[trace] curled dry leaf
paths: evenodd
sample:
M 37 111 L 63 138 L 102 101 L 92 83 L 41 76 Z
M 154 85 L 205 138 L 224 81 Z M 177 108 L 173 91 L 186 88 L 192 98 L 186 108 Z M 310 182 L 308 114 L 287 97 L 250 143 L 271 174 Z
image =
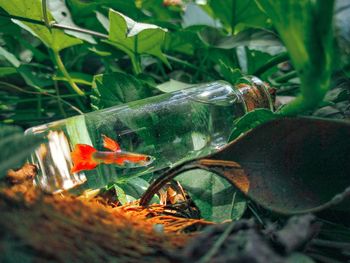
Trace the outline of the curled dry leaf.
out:
M 350 137 L 350 123 L 310 118 L 280 118 L 266 123 L 250 131 L 229 144 L 218 152 L 200 159 L 184 163 L 167 171 L 154 182 L 142 197 L 140 204 L 145 206 L 157 190 L 165 183 L 179 174 L 188 170 L 199 169 L 208 170 L 226 179 L 249 198 L 268 209 L 281 214 L 294 214 L 318 211 L 338 204 L 350 195 L 350 179 L 348 175 L 350 170 L 350 148 L 347 142 Z

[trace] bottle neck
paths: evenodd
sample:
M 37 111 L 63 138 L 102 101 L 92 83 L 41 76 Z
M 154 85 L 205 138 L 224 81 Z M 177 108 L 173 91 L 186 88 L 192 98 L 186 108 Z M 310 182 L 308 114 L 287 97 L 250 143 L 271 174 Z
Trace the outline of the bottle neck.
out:
M 273 100 L 269 91 L 270 88 L 268 84 L 262 81 L 256 77 L 244 77 L 244 82 L 234 85 L 241 94 L 245 102 L 246 108 L 248 112 L 258 108 L 264 108 L 268 109 L 273 110 Z

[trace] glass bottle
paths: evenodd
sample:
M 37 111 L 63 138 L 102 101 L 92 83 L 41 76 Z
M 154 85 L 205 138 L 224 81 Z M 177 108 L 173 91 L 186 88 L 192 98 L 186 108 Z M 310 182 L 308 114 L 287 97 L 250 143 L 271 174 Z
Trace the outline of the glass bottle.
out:
M 256 77 L 244 77 L 234 86 L 224 81 L 217 81 L 209 83 L 196 85 L 189 88 L 128 103 L 30 128 L 25 133 L 42 134 L 48 138 L 48 142 L 40 146 L 31 157 L 31 162 L 37 165 L 39 171 L 35 183 L 46 192 L 55 193 L 83 184 L 83 189 L 103 187 L 111 182 L 126 180 L 131 177 L 158 171 L 165 168 L 170 167 L 187 160 L 207 155 L 216 151 L 227 143 L 236 119 L 257 108 L 273 108 L 267 85 Z M 105 136 L 117 141 L 122 151 L 146 155 L 151 157 L 152 161 L 147 165 L 132 167 L 126 161 L 124 165 L 115 165 L 104 162 L 89 170 L 85 170 L 73 173 L 72 151 L 77 144 L 91 145 L 98 151 L 112 151 L 103 148 L 103 140 Z

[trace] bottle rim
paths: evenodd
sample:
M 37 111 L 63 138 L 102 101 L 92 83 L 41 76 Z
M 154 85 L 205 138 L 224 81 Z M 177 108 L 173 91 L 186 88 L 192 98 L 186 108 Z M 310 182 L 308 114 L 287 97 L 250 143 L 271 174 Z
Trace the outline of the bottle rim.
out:
M 271 96 L 269 91 L 270 87 L 267 83 L 254 76 L 247 76 L 242 78 L 242 82 L 235 85 L 236 88 L 241 94 L 245 103 L 247 112 L 253 111 L 258 108 L 263 108 L 272 110 L 274 109 L 273 104 L 273 100 Z

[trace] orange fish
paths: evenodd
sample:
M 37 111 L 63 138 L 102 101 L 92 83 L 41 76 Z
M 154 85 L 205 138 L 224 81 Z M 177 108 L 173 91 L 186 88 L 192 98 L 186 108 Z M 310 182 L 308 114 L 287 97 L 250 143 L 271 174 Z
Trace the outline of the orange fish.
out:
M 99 151 L 93 147 L 89 145 L 83 144 L 76 144 L 74 149 L 71 153 L 73 164 L 71 171 L 72 173 L 76 173 L 85 170 L 92 170 L 101 163 L 106 164 L 113 164 L 119 167 L 131 168 L 136 167 L 142 167 L 147 166 L 152 163 L 155 159 L 154 157 L 147 155 L 128 152 L 121 150 L 118 143 L 112 139 L 102 134 L 103 140 L 103 147 L 112 151 Z

